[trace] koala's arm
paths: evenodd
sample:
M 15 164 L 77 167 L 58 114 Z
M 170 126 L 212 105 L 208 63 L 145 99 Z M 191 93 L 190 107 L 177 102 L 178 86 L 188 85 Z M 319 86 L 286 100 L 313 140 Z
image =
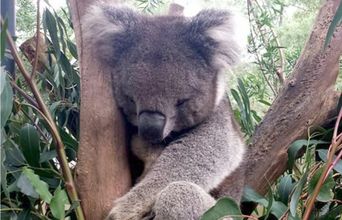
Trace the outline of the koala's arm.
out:
M 153 145 L 149 143 L 144 140 L 139 136 L 136 134 L 134 134 L 131 139 L 131 145 L 133 154 L 143 161 L 144 165 L 144 169 L 142 174 L 141 174 L 137 180 L 137 182 L 139 182 L 145 177 L 147 173 L 151 168 L 153 164 L 160 155 L 163 150 L 165 147 L 161 145 Z
M 222 100 L 216 111 L 212 114 L 208 120 L 185 134 L 185 136 L 171 143 L 163 151 L 144 178 L 123 197 L 118 200 L 110 215 L 110 219 L 141 219 L 146 214 L 150 211 L 156 199 L 159 192 L 169 184 L 176 181 L 186 181 L 196 184 L 208 192 L 215 187 L 227 176 L 237 168 L 243 158 L 245 148 L 243 141 L 235 124 L 230 106 L 227 100 Z M 128 210 L 134 210 L 130 214 Z M 133 215 L 131 217 L 126 215 Z

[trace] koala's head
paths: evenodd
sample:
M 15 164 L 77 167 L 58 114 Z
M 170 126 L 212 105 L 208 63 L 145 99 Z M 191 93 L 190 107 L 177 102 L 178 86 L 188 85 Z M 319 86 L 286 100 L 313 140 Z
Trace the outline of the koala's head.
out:
M 225 87 L 225 79 L 223 70 L 230 67 L 237 62 L 241 46 L 237 42 L 237 37 L 233 25 L 232 16 L 228 11 L 206 10 L 191 18 L 168 16 L 148 16 L 137 13 L 130 9 L 103 6 L 93 6 L 86 17 L 83 28 L 85 37 L 104 65 L 110 66 L 116 100 L 130 122 L 138 127 L 139 134 L 148 141 L 155 143 L 160 142 L 172 132 L 190 128 L 204 121 L 212 112 L 219 103 L 224 95 Z

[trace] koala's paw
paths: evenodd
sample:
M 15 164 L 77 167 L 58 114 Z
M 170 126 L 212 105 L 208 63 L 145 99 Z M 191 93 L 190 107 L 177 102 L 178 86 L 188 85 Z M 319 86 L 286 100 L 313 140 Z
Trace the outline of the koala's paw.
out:
M 117 201 L 107 217 L 106 220 L 138 220 L 145 219 L 145 216 L 149 215 L 150 211 L 151 213 L 152 204 L 148 202 L 143 202 L 136 200 L 132 198 L 123 197 Z

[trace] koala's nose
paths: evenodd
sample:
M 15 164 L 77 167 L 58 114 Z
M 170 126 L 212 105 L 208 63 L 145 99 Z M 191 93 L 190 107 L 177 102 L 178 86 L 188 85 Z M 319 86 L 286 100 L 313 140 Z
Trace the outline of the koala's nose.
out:
M 165 116 L 162 114 L 158 112 L 146 111 L 144 111 L 139 114 L 139 124 L 138 122 L 139 135 L 141 136 L 148 141 L 155 143 L 161 142 L 163 138 L 163 132 L 166 120 Z

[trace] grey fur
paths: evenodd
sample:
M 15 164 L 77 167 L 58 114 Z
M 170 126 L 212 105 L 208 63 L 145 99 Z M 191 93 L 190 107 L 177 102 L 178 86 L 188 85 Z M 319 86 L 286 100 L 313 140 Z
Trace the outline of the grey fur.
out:
M 193 18 L 188 18 L 173 16 L 147 16 L 141 15 L 127 8 L 118 8 L 100 4 L 91 7 L 83 22 L 83 29 L 85 40 L 105 66 L 110 66 L 115 97 L 119 106 L 125 114 L 129 122 L 140 128 L 139 115 L 147 111 L 148 115 L 158 114 L 158 118 L 163 122 L 162 138 L 169 141 L 160 143 L 146 142 L 143 137 L 133 137 L 133 150 L 147 165 L 142 178 L 126 195 L 115 201 L 115 205 L 107 219 L 128 220 L 146 219 L 155 212 L 155 219 L 198 219 L 205 210 L 213 204 L 215 200 L 208 194 L 227 176 L 235 170 L 243 159 L 245 147 L 243 141 L 235 124 L 229 102 L 222 96 L 222 72 L 224 68 L 230 67 L 238 61 L 240 46 L 236 41 L 231 12 L 212 10 L 203 11 Z M 148 126 L 154 126 L 152 121 Z

